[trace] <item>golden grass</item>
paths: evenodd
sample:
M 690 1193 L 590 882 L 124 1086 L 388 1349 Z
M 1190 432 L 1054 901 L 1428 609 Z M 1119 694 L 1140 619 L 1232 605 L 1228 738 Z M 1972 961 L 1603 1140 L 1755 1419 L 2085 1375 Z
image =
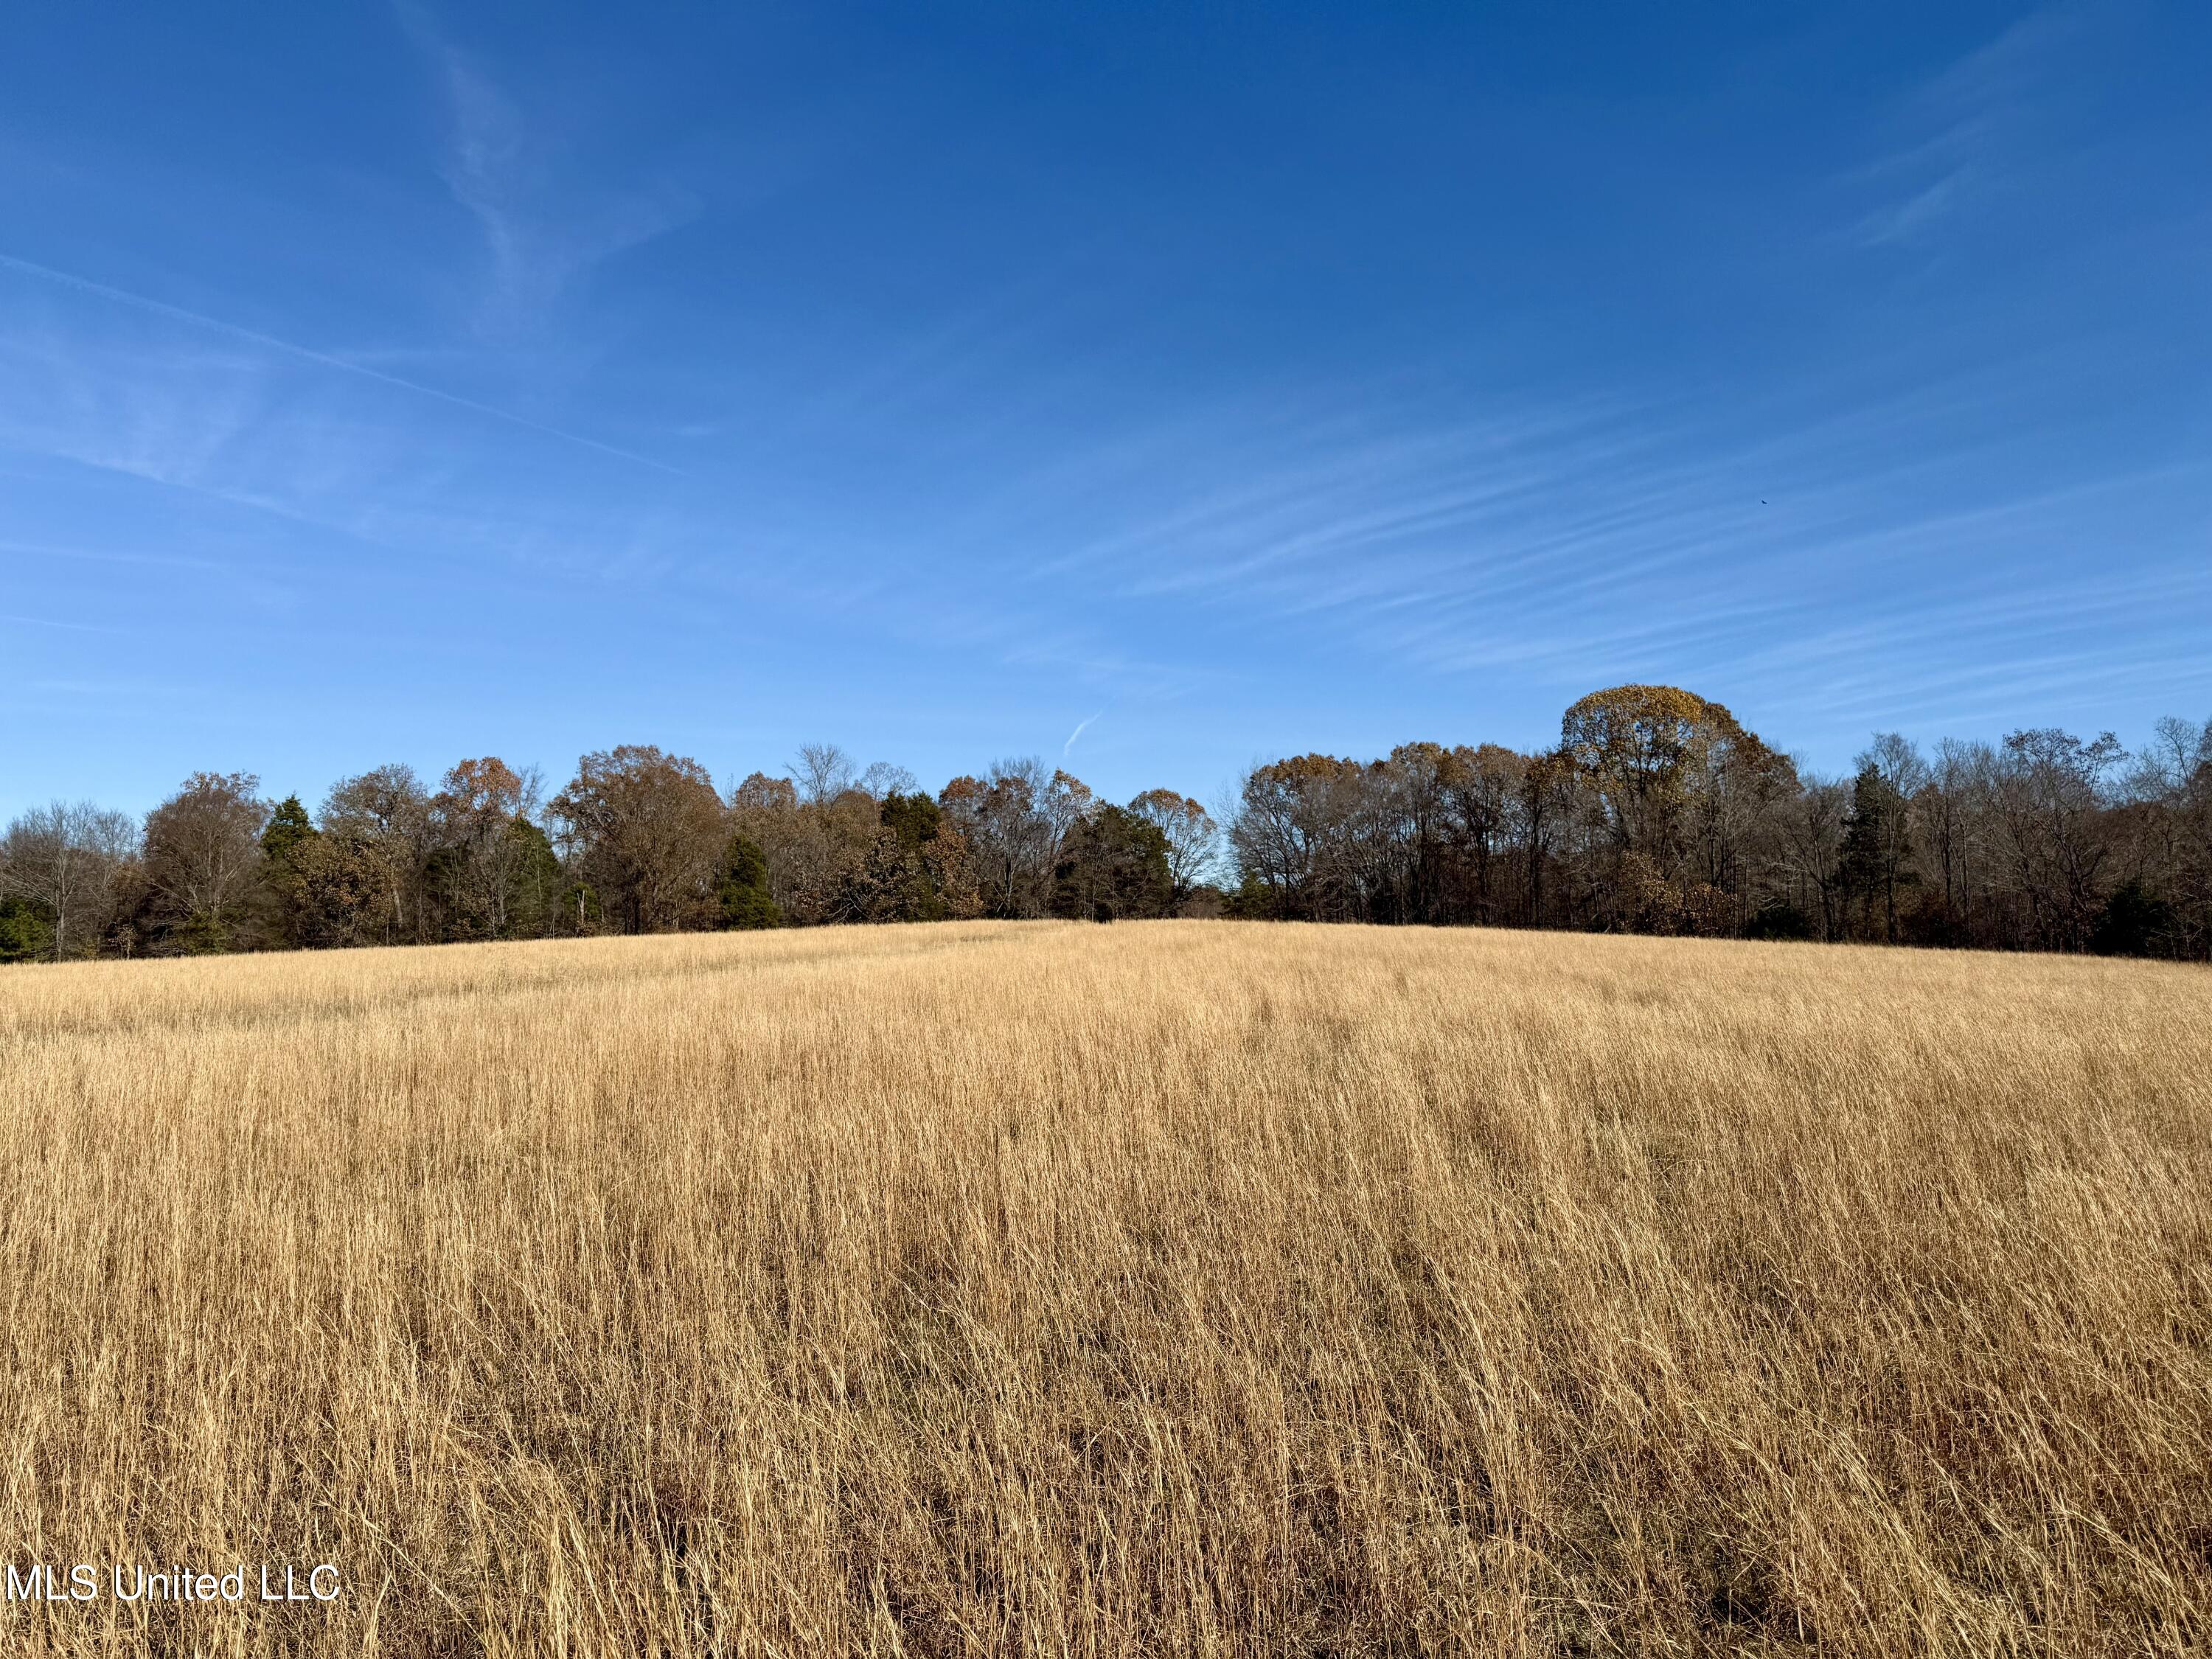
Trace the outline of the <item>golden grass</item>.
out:
M 0 975 L 0 1403 L 7 1433 L 0 1556 L 57 1563 L 339 1564 L 344 1593 L 327 1606 L 0 1603 L 0 1650 L 535 1654 L 2190 1653 L 2212 1641 L 2212 985 L 2203 970 L 2088 961 L 1514 934 L 1228 925 L 969 925 L 13 969 Z

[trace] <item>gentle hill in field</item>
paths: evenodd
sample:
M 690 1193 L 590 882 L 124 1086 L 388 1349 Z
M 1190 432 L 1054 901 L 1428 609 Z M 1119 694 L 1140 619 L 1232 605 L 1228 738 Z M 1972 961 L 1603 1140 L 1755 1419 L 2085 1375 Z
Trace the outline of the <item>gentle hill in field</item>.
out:
M 0 1521 L 18 1562 L 337 1563 L 344 1595 L 311 1607 L 0 1602 L 7 1650 L 1081 1655 L 1429 1652 L 2183 1653 L 2212 1638 L 2212 977 L 2199 969 L 2105 961 L 1487 932 L 1219 924 L 957 924 L 30 968 L 0 972 L 0 1401 L 10 1460 Z

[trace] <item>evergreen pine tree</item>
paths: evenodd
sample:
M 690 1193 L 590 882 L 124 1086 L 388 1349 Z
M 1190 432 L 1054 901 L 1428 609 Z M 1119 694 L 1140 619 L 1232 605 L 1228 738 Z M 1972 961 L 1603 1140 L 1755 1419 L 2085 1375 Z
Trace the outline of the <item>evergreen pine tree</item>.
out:
M 309 943 L 313 929 L 304 924 L 307 895 L 303 866 L 315 862 L 312 855 L 319 835 L 297 794 L 288 796 L 273 811 L 259 841 L 264 858 L 259 892 L 252 905 L 258 923 L 254 931 L 259 941 L 295 949 Z M 219 929 L 191 930 L 185 946 L 190 952 L 228 948 L 228 933 Z
M 549 836 L 541 827 L 518 814 L 503 831 L 512 849 L 507 860 L 505 936 L 512 938 L 539 938 L 556 932 L 567 877 Z
M 782 925 L 782 916 L 770 893 L 766 858 L 759 845 L 741 833 L 733 837 L 723 856 L 716 890 L 724 927 L 733 929 L 773 928 Z
M 288 796 L 274 811 L 261 837 L 261 846 L 265 857 L 273 864 L 289 866 L 294 851 L 301 843 L 319 835 L 297 794 Z
M 52 913 L 46 907 L 22 898 L 0 897 L 0 963 L 25 962 L 42 959 L 53 954 Z
M 1840 854 L 1839 874 L 1844 892 L 1862 902 L 1866 935 L 1894 943 L 1898 936 L 1897 890 L 1917 879 L 1907 865 L 1906 802 L 1897 788 L 1872 765 L 1863 767 L 1854 779 Z

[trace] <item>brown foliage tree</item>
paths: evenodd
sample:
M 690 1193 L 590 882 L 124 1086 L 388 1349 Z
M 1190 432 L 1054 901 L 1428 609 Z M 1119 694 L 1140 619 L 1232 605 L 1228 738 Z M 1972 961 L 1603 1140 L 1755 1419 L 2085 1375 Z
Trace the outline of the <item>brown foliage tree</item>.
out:
M 513 929 L 517 890 L 532 847 L 528 836 L 515 833 L 518 823 L 527 825 L 537 814 L 541 787 L 535 770 L 518 773 L 496 757 L 460 761 L 446 774 L 441 791 L 428 804 L 430 889 L 444 911 L 440 936 L 449 938 L 506 938 Z
M 1063 770 L 1045 771 L 1042 763 L 1033 758 L 994 763 L 985 781 L 965 775 L 953 779 L 939 795 L 939 804 L 963 839 L 985 914 L 1006 919 L 1044 915 L 1049 906 L 1063 840 L 1089 811 L 1093 799 L 1088 787 Z
M 576 776 L 550 804 L 575 870 L 598 893 L 604 914 L 625 932 L 655 932 L 710 925 L 714 914 L 715 874 L 730 832 L 726 812 L 706 769 L 690 758 L 668 755 L 653 745 L 626 745 L 583 756 Z
M 1712 907 L 1711 892 L 1743 892 L 1747 856 L 1775 854 L 1778 808 L 1796 783 L 1792 764 L 1742 727 L 1727 708 L 1678 688 L 1641 684 L 1611 688 L 1580 699 L 1563 716 L 1560 752 L 1574 767 L 1588 807 L 1589 823 L 1613 856 L 1595 860 L 1583 872 L 1589 901 L 1608 924 L 1632 927 L 1652 911 L 1651 873 L 1676 890 L 1660 908 L 1671 914 L 1704 917 Z
M 1178 912 L 1188 902 L 1194 890 L 1206 877 L 1219 842 L 1218 826 L 1200 803 L 1169 788 L 1155 788 L 1140 793 L 1130 801 L 1127 810 L 1160 831 L 1165 844 L 1171 889 L 1170 907 Z
M 428 938 L 420 906 L 421 875 L 433 844 L 431 799 L 410 768 L 394 763 L 341 781 L 331 787 L 318 816 L 324 836 L 349 844 L 372 897 L 360 921 L 361 941 L 389 944 Z

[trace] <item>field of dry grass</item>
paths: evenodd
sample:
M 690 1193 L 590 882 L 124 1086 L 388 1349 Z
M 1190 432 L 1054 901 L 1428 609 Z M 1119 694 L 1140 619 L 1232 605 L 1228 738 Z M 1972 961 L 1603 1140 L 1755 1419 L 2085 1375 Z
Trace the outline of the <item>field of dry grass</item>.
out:
M 2212 1644 L 2212 975 L 2154 964 L 1557 936 L 1231 925 L 968 925 L 9 969 L 0 973 L 0 1552 L 11 1564 L 337 1564 L 343 1592 L 328 1604 L 0 1603 L 0 1650 L 550 1654 L 2172 1653 Z

